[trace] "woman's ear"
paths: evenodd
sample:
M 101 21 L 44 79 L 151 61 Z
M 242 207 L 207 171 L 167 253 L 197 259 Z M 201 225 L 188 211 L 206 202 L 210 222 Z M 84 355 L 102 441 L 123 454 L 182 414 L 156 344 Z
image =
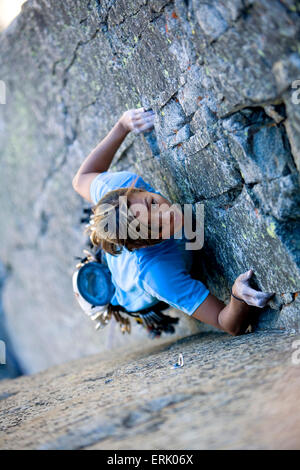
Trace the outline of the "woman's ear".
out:
M 125 244 L 126 248 L 130 251 L 134 251 L 137 250 L 141 248 L 145 248 L 146 247 L 150 245 L 148 244 L 140 244 L 142 245 L 138 244 L 138 245 L 134 243 L 129 243 L 131 242 Z

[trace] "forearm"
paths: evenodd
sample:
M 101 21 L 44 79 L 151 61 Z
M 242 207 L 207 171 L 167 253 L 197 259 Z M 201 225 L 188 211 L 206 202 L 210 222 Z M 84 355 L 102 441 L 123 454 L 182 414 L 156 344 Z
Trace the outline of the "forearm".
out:
M 212 294 L 209 294 L 203 303 L 195 311 L 192 316 L 198 320 L 223 330 L 230 334 L 235 335 L 242 333 L 247 327 L 249 323 L 249 315 L 250 307 L 244 302 L 237 300 L 232 297 L 229 303 L 226 305 Z
M 93 180 L 101 173 L 108 170 L 116 152 L 129 132 L 133 131 L 138 134 L 152 128 L 154 123 L 154 112 L 147 112 L 142 108 L 125 111 L 111 130 L 106 136 L 84 160 L 74 177 L 72 183 L 74 190 L 89 202 L 93 202 L 90 196 L 90 186 Z
M 74 178 L 75 180 L 81 175 L 92 173 L 100 173 L 108 170 L 109 167 L 116 152 L 125 138 L 129 132 L 129 130 L 126 130 L 119 120 L 117 122 L 106 136 L 90 153 L 85 159 L 81 165 Z
M 238 335 L 244 332 L 247 328 L 249 324 L 250 320 L 250 315 L 251 307 L 244 302 L 235 299 L 232 296 L 230 302 L 219 312 L 218 317 L 218 324 L 221 329 L 233 335 Z

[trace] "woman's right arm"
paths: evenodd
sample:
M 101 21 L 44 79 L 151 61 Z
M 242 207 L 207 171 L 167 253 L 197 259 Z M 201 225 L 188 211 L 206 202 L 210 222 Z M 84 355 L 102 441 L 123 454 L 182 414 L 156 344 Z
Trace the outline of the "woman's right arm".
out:
M 106 136 L 92 151 L 84 160 L 74 177 L 72 183 L 74 190 L 87 200 L 91 202 L 90 195 L 90 185 L 93 180 L 98 174 L 108 170 L 111 163 L 116 152 L 129 132 L 133 131 L 137 134 L 148 130 L 153 127 L 154 119 L 154 113 L 145 111 L 143 107 L 126 111 L 117 122 Z

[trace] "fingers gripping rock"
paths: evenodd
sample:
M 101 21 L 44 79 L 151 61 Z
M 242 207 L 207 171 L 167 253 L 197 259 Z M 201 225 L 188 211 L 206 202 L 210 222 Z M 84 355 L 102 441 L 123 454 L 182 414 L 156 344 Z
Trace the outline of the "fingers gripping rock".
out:
M 155 114 L 151 109 L 146 111 L 144 107 L 140 107 L 142 108 L 131 109 L 123 113 L 122 117 L 119 119 L 122 125 L 126 131 L 132 131 L 137 134 L 145 131 L 150 129 L 154 126 L 154 122 Z
M 239 280 L 243 282 L 247 281 L 251 278 L 253 274 L 253 270 L 251 268 L 250 270 L 242 274 L 238 277 Z
M 140 112 L 136 114 L 133 118 L 133 132 L 137 134 L 138 134 L 145 131 L 150 129 L 154 126 L 154 122 L 155 114 L 153 111 L 143 111 L 145 112 Z
M 265 307 L 269 300 L 273 297 L 274 293 L 268 293 L 259 291 L 250 287 L 249 282 L 253 274 L 253 270 L 251 268 L 250 270 L 240 275 L 236 280 L 233 287 L 233 294 L 237 296 L 243 300 L 249 305 L 261 308 Z

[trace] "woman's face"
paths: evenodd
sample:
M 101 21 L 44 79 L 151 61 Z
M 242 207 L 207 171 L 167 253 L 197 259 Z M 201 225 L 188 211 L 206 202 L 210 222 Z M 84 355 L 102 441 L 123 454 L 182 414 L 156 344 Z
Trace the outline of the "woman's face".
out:
M 168 200 L 162 196 L 151 192 L 140 190 L 142 191 L 134 191 L 128 195 L 128 205 L 131 211 L 140 222 L 152 229 L 152 233 L 157 233 L 159 230 L 159 238 L 166 239 L 172 236 L 182 228 L 183 224 L 183 216 L 181 208 L 178 204 L 173 204 Z

